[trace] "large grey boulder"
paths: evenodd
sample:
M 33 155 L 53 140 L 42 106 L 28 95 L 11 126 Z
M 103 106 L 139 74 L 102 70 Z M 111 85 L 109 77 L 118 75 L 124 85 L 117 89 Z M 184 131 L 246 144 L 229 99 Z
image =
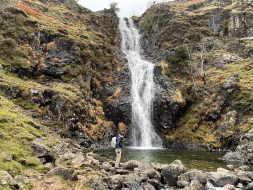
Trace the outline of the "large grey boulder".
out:
M 59 166 L 60 167 L 57 167 L 49 171 L 47 175 L 49 176 L 56 175 L 61 176 L 63 179 L 68 180 L 74 181 L 78 180 L 77 175 L 76 175 L 74 170 L 72 169 Z
M 177 180 L 178 180 L 178 176 L 179 176 L 185 172 L 186 172 L 186 169 L 182 162 L 180 160 L 176 160 L 170 164 L 165 168 L 162 170 L 161 175 L 165 183 L 171 186 L 176 186 Z
M 222 187 L 228 184 L 234 185 L 238 182 L 238 178 L 235 174 L 226 172 L 211 172 L 207 173 L 207 178 L 213 186 L 218 187 Z
M 0 170 L 0 185 L 11 185 L 15 184 L 15 182 L 12 176 L 7 172 L 3 170 Z
M 191 169 L 193 170 L 190 170 L 183 174 L 178 177 L 177 185 L 180 187 L 184 187 L 190 185 L 190 184 L 193 180 L 198 181 L 202 184 L 206 184 L 207 180 L 207 175 L 203 171 L 195 169 Z

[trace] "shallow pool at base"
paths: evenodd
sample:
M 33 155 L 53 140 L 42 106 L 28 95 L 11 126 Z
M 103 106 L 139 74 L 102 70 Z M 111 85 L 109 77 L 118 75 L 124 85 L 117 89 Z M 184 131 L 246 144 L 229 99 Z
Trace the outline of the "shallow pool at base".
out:
M 227 164 L 221 160 L 222 154 L 220 153 L 214 152 L 192 151 L 184 150 L 162 149 L 153 149 L 147 150 L 139 149 L 125 148 L 127 149 L 123 149 L 122 156 L 122 160 L 120 161 L 124 162 L 132 159 L 147 162 L 156 162 L 161 163 L 168 164 L 178 159 L 182 161 L 184 165 L 188 168 L 192 168 L 201 169 L 207 171 L 213 171 L 217 169 L 218 167 L 222 167 L 225 168 Z M 114 149 L 109 149 L 105 150 L 99 150 L 95 152 L 107 158 L 114 159 L 115 156 Z

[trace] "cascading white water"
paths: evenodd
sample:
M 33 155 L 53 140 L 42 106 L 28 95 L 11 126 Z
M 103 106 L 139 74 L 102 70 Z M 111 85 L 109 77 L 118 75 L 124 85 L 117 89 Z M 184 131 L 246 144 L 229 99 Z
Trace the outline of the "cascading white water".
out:
M 133 19 L 120 19 L 120 29 L 122 40 L 122 50 L 125 54 L 128 62 L 131 73 L 131 78 L 132 84 L 131 88 L 132 104 L 132 128 L 133 146 L 137 147 L 146 148 L 162 147 L 162 141 L 159 136 L 155 132 L 152 123 L 152 107 L 155 91 L 155 85 L 153 80 L 154 74 L 154 64 L 148 61 L 142 59 L 140 53 L 140 35 L 132 20 Z

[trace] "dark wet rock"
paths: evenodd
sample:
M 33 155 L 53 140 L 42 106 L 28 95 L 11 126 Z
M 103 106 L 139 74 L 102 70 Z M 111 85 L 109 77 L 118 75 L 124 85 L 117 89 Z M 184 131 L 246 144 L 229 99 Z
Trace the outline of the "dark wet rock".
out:
M 153 106 L 154 112 L 154 124 L 158 131 L 162 131 L 163 132 L 176 126 L 176 121 L 179 117 L 180 113 L 185 106 L 186 104 L 185 100 L 180 91 L 180 90 L 176 89 L 174 85 L 172 83 L 169 78 L 162 74 L 161 68 L 156 66 L 154 71 L 155 77 L 154 81 L 156 84 L 156 92 Z
M 74 171 L 73 169 L 63 167 L 59 166 L 60 167 L 57 167 L 48 172 L 48 176 L 55 175 L 61 176 L 63 179 L 68 180 L 74 181 L 78 180 L 77 176 Z
M 113 86 L 114 87 L 108 87 L 105 92 L 104 95 L 106 99 L 106 103 L 105 112 L 107 117 L 112 119 L 115 123 L 123 122 L 127 124 L 127 125 L 131 123 L 131 80 L 130 71 L 128 65 L 128 63 L 124 59 L 122 60 L 123 66 L 118 76 L 118 79 Z M 115 93 L 117 89 L 121 89 L 119 94 L 116 95 Z M 122 57 L 126 56 L 122 54 Z
M 214 185 L 212 186 L 218 187 L 222 187 L 228 184 L 234 185 L 235 184 L 238 182 L 238 177 L 232 173 L 222 172 L 209 172 L 208 174 L 207 172 L 207 177 L 209 181 Z
M 162 170 L 161 175 L 165 183 L 171 186 L 176 186 L 177 180 L 178 180 L 178 176 L 179 176 L 185 172 L 186 172 L 186 168 L 185 167 L 180 160 L 176 160 L 170 164 L 165 168 Z

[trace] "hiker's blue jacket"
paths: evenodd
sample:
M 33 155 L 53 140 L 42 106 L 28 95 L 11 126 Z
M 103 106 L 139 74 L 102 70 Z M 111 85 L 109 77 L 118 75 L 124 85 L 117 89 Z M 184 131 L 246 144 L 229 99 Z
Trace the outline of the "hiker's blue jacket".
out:
M 119 134 L 118 136 L 117 134 L 116 139 L 116 148 L 122 148 L 123 147 L 122 144 L 122 139 Z

